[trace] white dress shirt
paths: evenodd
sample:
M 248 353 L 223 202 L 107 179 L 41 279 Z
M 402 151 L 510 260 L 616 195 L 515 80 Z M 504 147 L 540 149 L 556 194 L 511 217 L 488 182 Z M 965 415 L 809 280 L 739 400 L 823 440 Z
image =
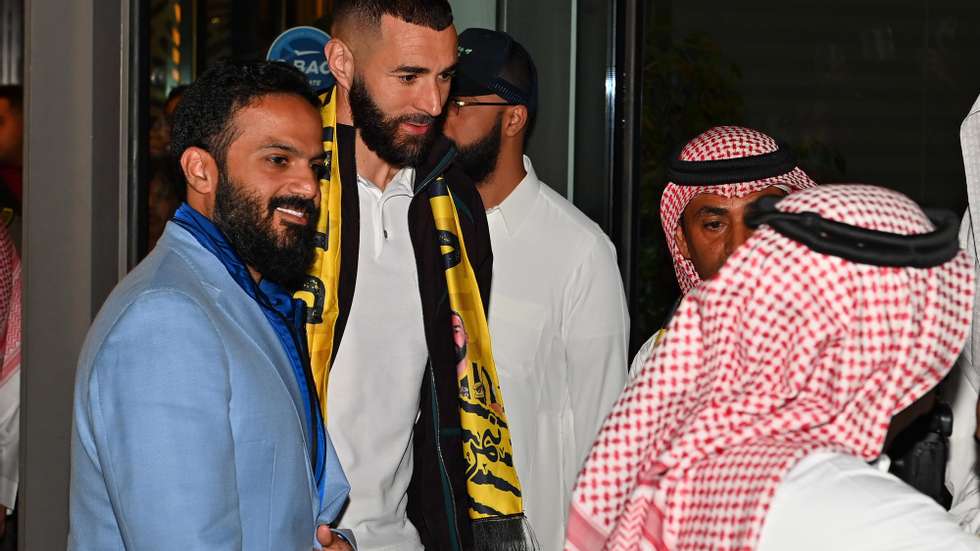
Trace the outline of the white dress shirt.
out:
M 413 192 L 414 170 L 404 169 L 398 172 L 383 192 L 374 184 L 358 176 L 358 189 L 360 212 L 360 238 L 356 285 L 348 321 L 330 375 L 328 389 L 328 429 L 351 487 L 349 504 L 340 521 L 339 526 L 353 531 L 361 551 L 415 551 L 423 549 L 418 534 L 406 515 L 407 491 L 413 468 L 412 437 L 419 406 L 421 384 L 428 355 L 426 346 L 415 256 L 409 234 L 408 211 Z
M 14 508 L 19 482 L 19 422 L 20 388 L 20 371 L 16 372 L 0 386 L 0 506 L 4 507 L 9 510 Z
M 636 376 L 649 359 L 655 346 L 659 343 L 666 331 L 666 328 L 661 328 L 644 342 L 634 357 L 630 364 L 628 372 L 631 379 Z
M 560 195 L 539 181 L 528 158 L 523 158 L 527 176 L 500 205 L 487 211 L 494 258 L 489 320 L 493 350 L 515 453 L 515 465 L 522 487 L 526 515 L 543 551 L 561 550 L 571 492 L 581 466 L 608 411 L 624 387 L 629 319 L 614 247 L 600 228 Z
M 963 528 L 980 535 L 980 481 L 977 474 L 980 446 L 974 436 L 976 429 L 976 409 L 980 384 L 980 338 L 976 335 L 980 325 L 980 311 L 975 297 L 971 329 L 961 355 L 952 371 L 942 385 L 942 399 L 951 405 L 953 413 L 953 431 L 949 441 L 950 446 L 946 474 L 946 485 L 953 497 L 950 511 L 958 520 Z M 980 294 L 980 266 L 971 209 L 967 209 L 961 226 L 960 244 L 974 263 L 976 275 L 975 290 Z
M 852 456 L 838 453 L 820 452 L 807 456 L 790 471 L 779 487 L 770 506 L 761 535 L 757 551 L 938 551 L 980 551 L 980 538 L 961 530 L 954 518 L 930 498 L 908 486 L 897 478 Z
M 951 402 L 954 418 L 953 433 L 950 439 L 950 456 L 947 464 L 946 483 L 953 496 L 951 511 L 963 527 L 975 533 L 980 533 L 980 484 L 978 480 L 980 450 L 974 436 L 976 425 L 976 406 L 980 381 L 980 301 L 975 295 L 971 329 L 962 354 L 943 387 L 943 399 Z M 980 210 L 980 97 L 970 110 L 961 127 L 960 135 L 966 180 L 968 206 L 961 226 L 960 245 L 970 256 L 974 263 L 975 273 L 975 291 L 980 294 Z

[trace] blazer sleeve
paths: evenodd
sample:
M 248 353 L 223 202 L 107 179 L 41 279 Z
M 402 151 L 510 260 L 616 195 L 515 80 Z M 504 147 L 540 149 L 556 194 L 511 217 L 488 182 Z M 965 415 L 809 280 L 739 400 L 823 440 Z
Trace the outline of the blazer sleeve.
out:
M 219 333 L 203 309 L 190 297 L 177 291 L 159 290 L 141 296 L 127 308 L 107 336 L 95 358 L 88 385 L 90 399 L 87 413 L 112 507 L 127 549 L 237 550 L 242 548 L 234 449 L 229 417 L 230 388 L 227 357 Z

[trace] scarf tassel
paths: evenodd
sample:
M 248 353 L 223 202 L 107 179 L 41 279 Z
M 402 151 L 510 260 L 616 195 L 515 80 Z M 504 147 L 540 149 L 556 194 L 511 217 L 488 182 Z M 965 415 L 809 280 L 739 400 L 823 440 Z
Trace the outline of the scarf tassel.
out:
M 523 514 L 502 517 L 493 517 L 473 520 L 472 525 L 476 551 L 538 551 L 540 547 L 528 521 Z

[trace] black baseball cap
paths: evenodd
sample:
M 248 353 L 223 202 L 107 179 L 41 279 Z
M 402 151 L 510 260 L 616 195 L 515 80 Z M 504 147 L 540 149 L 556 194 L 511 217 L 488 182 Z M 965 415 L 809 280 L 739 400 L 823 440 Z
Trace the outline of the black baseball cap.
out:
M 459 57 L 451 93 L 452 97 L 496 94 L 510 103 L 525 105 L 532 114 L 537 109 L 538 89 L 536 69 L 530 55 L 525 48 L 505 32 L 476 28 L 469 28 L 461 33 L 458 38 Z

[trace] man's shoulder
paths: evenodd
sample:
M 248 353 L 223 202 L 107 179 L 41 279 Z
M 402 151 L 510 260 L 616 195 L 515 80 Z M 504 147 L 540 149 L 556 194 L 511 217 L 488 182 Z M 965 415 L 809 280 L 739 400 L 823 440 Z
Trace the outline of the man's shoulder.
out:
M 171 234 L 161 239 L 156 248 L 115 287 L 104 303 L 90 328 L 87 343 L 99 343 L 122 323 L 127 324 L 139 319 L 141 323 L 154 324 L 187 323 L 189 313 L 206 320 L 206 312 L 211 309 L 220 290 L 216 284 L 220 279 L 201 253 L 209 254 L 202 246 L 200 251 L 195 251 L 193 245 L 172 234 L 174 228 L 170 228 Z M 182 311 L 184 315 L 174 316 L 176 310 Z
M 774 496 L 760 539 L 759 549 L 837 549 L 841 548 L 882 549 L 977 549 L 977 539 L 961 531 L 947 512 L 927 496 L 916 491 L 892 475 L 878 470 L 857 457 L 842 453 L 815 452 L 802 459 L 784 476 Z M 798 536 L 815 523 L 836 528 L 810 534 L 816 537 L 804 542 Z
M 121 299 L 132 299 L 144 295 L 171 292 L 207 301 L 208 297 L 213 296 L 226 281 L 232 281 L 223 267 L 214 255 L 201 246 L 183 229 L 171 224 L 155 249 L 126 276 L 115 289 L 113 294 L 119 294 Z
M 603 245 L 612 247 L 612 243 L 602 228 L 565 197 L 543 182 L 540 182 L 539 199 L 531 216 L 540 225 L 548 227 L 553 235 L 560 236 L 562 240 L 574 241 L 578 247 Z

